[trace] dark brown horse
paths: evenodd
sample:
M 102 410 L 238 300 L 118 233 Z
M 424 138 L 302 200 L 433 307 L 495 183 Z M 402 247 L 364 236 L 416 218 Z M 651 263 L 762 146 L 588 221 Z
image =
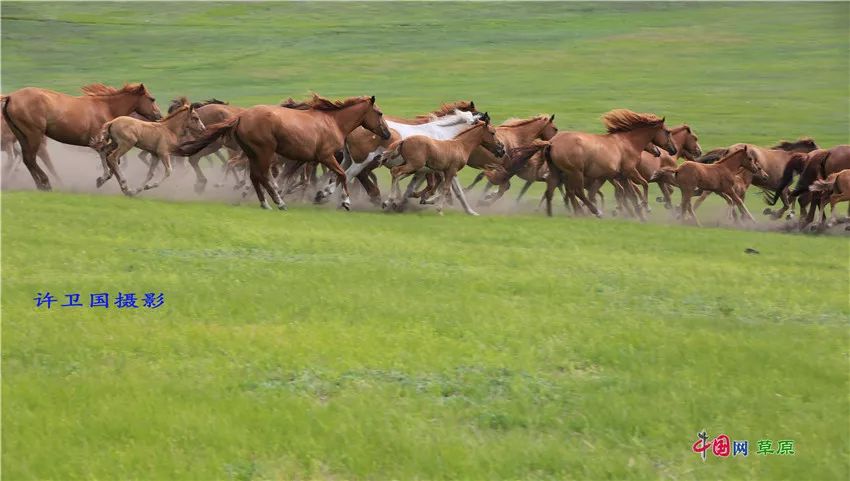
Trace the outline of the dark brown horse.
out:
M 285 209 L 286 205 L 278 192 L 278 188 L 270 172 L 276 154 L 293 161 L 287 168 L 291 172 L 284 172 L 284 177 L 288 177 L 307 162 L 319 162 L 337 174 L 337 182 L 342 184 L 344 194 L 340 206 L 350 210 L 350 197 L 345 174 L 334 154 L 341 149 L 347 135 L 360 125 L 385 139 L 391 136 L 382 113 L 376 105 L 374 96 L 354 97 L 339 101 L 332 101 L 314 94 L 308 102 L 309 109 L 282 108 L 278 106 L 257 106 L 247 109 L 226 121 L 209 127 L 207 133 L 198 140 L 181 144 L 174 152 L 179 155 L 190 156 L 200 151 L 214 141 L 226 135 L 232 135 L 249 159 L 251 180 L 262 208 L 269 208 L 263 189 L 269 194 L 280 209 Z
M 850 145 L 841 145 L 828 149 L 821 149 L 810 152 L 806 157 L 805 163 L 796 186 L 789 194 L 790 199 L 809 193 L 811 202 L 808 210 L 805 216 L 801 214 L 799 228 L 803 228 L 813 221 L 820 199 L 820 194 L 816 192 L 810 192 L 810 188 L 815 181 L 825 179 L 831 174 L 850 168 Z
M 27 87 L 13 92 L 7 96 L 2 107 L 3 115 L 21 145 L 23 161 L 29 170 L 38 188 L 42 190 L 51 190 L 49 179 L 36 162 L 36 156 L 45 136 L 60 142 L 72 145 L 85 146 L 98 134 L 105 123 L 118 117 L 129 115 L 134 112 L 150 120 L 159 120 L 161 115 L 154 98 L 142 83 L 125 85 L 122 90 L 96 83 L 81 88 L 85 95 L 77 97 L 41 88 Z

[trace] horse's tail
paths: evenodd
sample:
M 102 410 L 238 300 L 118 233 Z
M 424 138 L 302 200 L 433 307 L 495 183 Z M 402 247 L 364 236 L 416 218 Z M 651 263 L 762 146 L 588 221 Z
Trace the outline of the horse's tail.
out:
M 833 173 L 825 179 L 819 179 L 814 181 L 809 187 L 809 191 L 814 192 L 819 192 L 825 194 L 831 194 L 834 190 L 835 184 L 839 173 Z
M 111 131 L 112 121 L 105 124 L 101 129 L 98 134 L 90 139 L 89 146 L 97 152 L 104 152 L 110 144 L 114 142 L 111 136 Z
M 808 191 L 811 185 L 820 178 L 825 177 L 825 164 L 830 155 L 830 151 L 826 150 L 820 150 L 809 154 L 808 160 L 802 172 L 794 189 L 790 195 L 793 196 L 798 196 Z
M 393 162 L 401 156 L 401 150 L 404 143 L 404 138 L 390 145 L 381 155 L 381 163 L 389 167 L 393 167 L 402 163 L 394 165 Z
M 551 147 L 551 143 L 545 140 L 535 139 L 530 146 L 514 148 L 509 151 L 508 156 L 508 164 L 505 168 L 509 174 L 514 175 L 522 169 L 533 156 L 541 152 L 548 162 L 549 160 L 549 151 Z
M 791 183 L 794 175 L 800 173 L 804 170 L 808 156 L 807 154 L 799 153 L 794 153 L 789 160 L 784 169 L 778 188 L 771 194 L 765 192 L 765 202 L 772 206 L 776 204 L 782 193 Z
M 671 184 L 676 184 L 675 178 L 678 172 L 679 167 L 663 167 L 653 172 L 653 173 L 648 180 L 648 182 L 663 182 Z
M 719 149 L 714 149 L 706 153 L 694 161 L 706 164 L 710 164 L 715 162 L 725 156 L 728 151 L 728 148 L 717 148 Z
M 8 108 L 11 101 L 11 96 L 6 95 L 8 96 L 4 96 L 0 102 L 2 102 L 2 113 L 3 117 L 7 123 L 13 133 L 20 144 L 23 152 L 24 152 L 26 148 L 25 137 L 23 133 L 12 119 L 8 112 Z
M 235 127 L 239 124 L 239 116 L 234 116 L 226 120 L 210 126 L 206 129 L 203 135 L 197 139 L 187 141 L 180 144 L 173 149 L 172 153 L 177 156 L 190 157 L 205 148 L 210 144 L 218 139 L 235 131 Z

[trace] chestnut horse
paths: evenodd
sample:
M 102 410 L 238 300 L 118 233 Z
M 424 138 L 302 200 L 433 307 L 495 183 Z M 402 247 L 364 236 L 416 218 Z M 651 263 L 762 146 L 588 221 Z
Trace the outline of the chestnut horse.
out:
M 392 183 L 390 198 L 385 202 L 385 207 L 391 206 L 401 209 L 417 184 L 413 180 L 402 198 L 399 184 L 402 179 L 413 174 L 423 175 L 431 172 L 443 174 L 443 194 L 436 210 L 441 214 L 445 203 L 451 196 L 452 185 L 457 172 L 465 166 L 474 149 L 480 146 L 485 148 L 498 157 L 502 157 L 505 153 L 503 144 L 496 138 L 496 130 L 490 125 L 488 113 L 485 113 L 483 117 L 472 126 L 460 133 L 453 140 L 438 140 L 422 135 L 415 135 L 392 144 L 382 157 L 386 166 L 391 167 Z
M 737 206 L 742 215 L 750 220 L 755 221 L 736 190 L 736 180 L 738 171 L 742 168 L 754 174 L 754 178 L 766 179 L 768 175 L 761 166 L 756 153 L 746 145 L 742 145 L 729 149 L 724 157 L 712 164 L 705 164 L 693 161 L 687 161 L 675 168 L 663 168 L 654 174 L 654 178 L 670 173 L 674 176 L 675 182 L 679 187 L 682 195 L 681 204 L 681 222 L 685 222 L 688 215 L 692 217 L 695 224 L 700 227 L 699 221 L 695 214 L 691 199 L 697 190 L 714 192 L 724 198 L 729 206 L 729 216 L 732 217 L 733 209 Z
M 810 192 L 810 186 L 819 179 L 825 179 L 831 174 L 850 168 L 850 145 L 840 145 L 829 149 L 821 149 L 810 152 L 806 158 L 805 163 L 795 188 L 789 193 L 789 197 L 793 198 L 804 195 L 809 192 L 811 196 L 811 204 L 806 215 L 801 215 L 799 227 L 803 228 L 813 221 L 821 196 L 818 192 Z
M 142 83 L 126 85 L 121 89 L 98 84 L 92 84 L 81 88 L 85 95 L 76 97 L 46 89 L 31 87 L 20 89 L 6 96 L 2 109 L 3 115 L 21 145 L 23 160 L 40 190 L 51 190 L 49 179 L 36 162 L 36 156 L 45 136 L 69 145 L 88 146 L 91 139 L 98 134 L 105 123 L 120 116 L 127 116 L 134 112 L 150 120 L 159 120 L 161 115 L 154 98 Z M 109 172 L 104 159 L 104 172 Z
M 638 203 L 638 194 L 634 184 L 642 186 L 647 183 L 637 169 L 641 151 L 648 149 L 657 153 L 660 146 L 672 155 L 677 154 L 670 131 L 666 127 L 662 118 L 650 113 L 637 113 L 623 108 L 607 112 L 602 119 L 608 130 L 608 134 L 594 134 L 578 132 L 560 132 L 547 142 L 539 142 L 527 149 L 517 149 L 518 160 L 526 156 L 530 157 L 541 150 L 549 166 L 545 198 L 547 202 L 547 215 L 552 216 L 551 200 L 555 188 L 562 183 L 566 184 L 568 196 L 576 213 L 581 212 L 576 197 L 598 218 L 602 214 L 584 192 L 586 179 L 600 183 L 610 179 L 622 194 L 634 203 L 639 216 L 643 219 L 643 214 Z
M 819 207 L 822 212 L 822 217 L 819 229 L 831 228 L 837 221 L 835 209 L 835 205 L 840 202 L 850 202 L 850 169 L 843 169 L 843 170 L 829 174 L 826 179 L 818 180 L 814 181 L 808 189 L 813 193 L 817 193 L 819 200 Z M 828 202 L 831 208 L 831 214 L 828 223 L 826 219 L 825 207 Z M 850 230 L 850 226 L 846 226 L 844 230 Z
M 773 212 L 769 208 L 764 211 L 764 215 L 771 215 L 775 219 L 780 217 L 791 205 L 787 185 L 783 179 L 786 167 L 794 158 L 794 153 L 807 153 L 819 148 L 811 138 L 802 138 L 794 142 L 784 141 L 770 148 L 765 148 L 749 144 L 735 144 L 727 148 L 716 149 L 709 152 L 696 161 L 703 163 L 709 163 L 724 156 L 731 150 L 746 145 L 757 158 L 765 171 L 769 176 L 763 180 L 756 178 L 752 180 L 754 185 L 774 194 L 773 204 L 778 199 L 782 199 L 783 207 L 779 212 Z
M 702 155 L 701 147 L 698 142 L 698 138 L 689 125 L 684 124 L 671 129 L 672 141 L 677 151 L 677 155 L 675 157 L 663 151 L 657 156 L 645 151 L 641 153 L 638 169 L 644 179 L 651 179 L 654 173 L 664 167 L 676 168 L 677 164 L 677 159 L 694 160 Z M 657 202 L 663 202 L 667 209 L 672 208 L 671 196 L 673 185 L 661 178 L 654 181 L 647 181 L 657 183 L 662 193 L 662 197 L 655 198 Z M 644 198 L 648 198 L 648 184 L 644 189 Z
M 201 134 L 205 127 L 192 105 L 183 97 L 181 106 L 173 111 L 165 118 L 156 122 L 148 122 L 128 116 L 119 117 L 106 123 L 98 137 L 92 140 L 92 147 L 104 156 L 110 169 L 109 175 L 98 179 L 97 183 L 99 187 L 114 174 L 117 178 L 122 191 L 126 195 L 131 196 L 156 187 L 172 174 L 171 152 L 187 134 Z M 129 190 L 121 172 L 118 168 L 118 159 L 133 147 L 137 147 L 154 156 L 143 185 L 134 191 Z M 158 161 L 163 162 L 165 173 L 158 182 L 151 183 Z
M 540 170 L 538 165 L 529 165 L 528 161 L 513 162 L 509 156 L 496 157 L 487 149 L 480 147 L 475 149 L 469 159 L 468 166 L 483 170 L 465 190 L 471 190 L 482 178 L 487 177 L 488 183 L 485 189 L 485 193 L 494 185 L 498 185 L 498 191 L 482 198 L 482 203 L 492 203 L 500 199 L 510 187 L 510 179 L 515 175 L 527 181 L 522 191 L 521 196 L 535 180 L 540 180 Z M 496 136 L 505 147 L 505 151 L 511 151 L 518 148 L 530 146 L 535 139 L 549 140 L 559 131 L 554 123 L 555 114 L 541 114 L 527 119 L 509 119 L 496 127 Z
M 225 135 L 232 135 L 249 160 L 251 180 L 262 208 L 270 209 L 262 189 L 270 195 L 280 210 L 287 208 L 269 171 L 276 154 L 293 161 L 287 167 L 284 177 L 288 177 L 305 163 L 318 162 L 326 166 L 337 175 L 337 182 L 343 184 L 342 208 L 350 209 L 350 197 L 345 174 L 334 154 L 342 148 L 346 136 L 360 125 L 383 138 L 390 138 L 390 133 L 381 111 L 376 105 L 374 96 L 354 97 L 339 101 L 332 101 L 314 94 L 308 102 L 309 109 L 282 108 L 278 106 L 257 106 L 247 109 L 228 120 L 210 127 L 205 135 L 197 140 L 181 144 L 175 151 L 178 155 L 191 156 Z

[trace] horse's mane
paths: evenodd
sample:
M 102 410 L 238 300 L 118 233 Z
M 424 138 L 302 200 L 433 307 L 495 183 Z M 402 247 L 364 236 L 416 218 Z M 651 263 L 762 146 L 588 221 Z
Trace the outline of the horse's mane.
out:
M 124 93 L 141 94 L 147 92 L 147 91 L 144 85 L 140 83 L 125 84 L 121 89 L 99 83 L 94 83 L 81 87 L 81 91 L 88 96 L 107 96 L 116 95 Z
M 191 103 L 191 107 L 195 109 L 211 104 L 215 104 L 228 105 L 228 103 L 214 98 L 206 100 L 202 102 L 195 102 Z M 172 99 L 168 111 L 170 113 L 175 109 L 180 107 L 183 103 L 184 97 L 179 97 L 181 98 Z
M 310 109 L 324 111 L 332 111 L 339 110 L 358 103 L 369 100 L 369 97 L 365 96 L 352 97 L 341 100 L 332 100 L 322 97 L 314 92 L 309 100 L 302 102 L 298 102 L 290 98 L 280 103 L 281 107 L 299 110 L 308 110 Z
M 455 110 L 468 111 L 474 111 L 474 102 L 461 100 L 459 101 L 449 102 L 443 104 L 437 109 L 427 114 L 415 116 L 416 119 L 430 119 L 434 117 L 440 117 L 452 114 Z
M 168 115 L 160 120 L 160 122 L 166 121 L 172 118 L 176 115 L 188 109 L 194 105 L 190 104 L 187 97 L 183 96 L 173 100 L 171 105 L 169 108 Z
M 688 132 L 692 132 L 691 128 L 688 124 L 685 124 L 681 125 L 671 129 L 671 134 L 673 133 L 677 133 L 683 130 L 687 130 Z
M 549 120 L 549 114 L 537 114 L 539 115 L 529 118 L 525 119 L 515 118 L 510 118 L 498 126 L 501 127 L 517 127 L 521 126 L 540 120 Z
M 712 163 L 716 164 L 720 164 L 725 162 L 729 159 L 733 157 L 737 154 L 743 152 L 747 145 L 740 145 L 733 148 L 727 149 L 725 153 L 724 152 L 720 158 Z
M 803 147 L 817 149 L 819 148 L 813 139 L 809 137 L 805 137 L 793 142 L 783 140 L 778 144 L 769 148 L 772 150 L 781 150 L 790 151 L 796 149 L 794 148 Z
M 651 113 L 638 113 L 625 109 L 615 109 L 603 115 L 602 120 L 607 129 L 608 133 L 625 132 L 648 126 L 657 126 L 665 120 Z
M 458 133 L 455 137 L 459 137 L 481 126 L 487 125 L 487 122 L 482 121 L 478 120 L 468 128 Z

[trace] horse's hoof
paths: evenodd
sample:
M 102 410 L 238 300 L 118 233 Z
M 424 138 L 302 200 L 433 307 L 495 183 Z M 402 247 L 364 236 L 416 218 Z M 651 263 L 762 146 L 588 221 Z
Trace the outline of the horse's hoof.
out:
M 656 202 L 661 203 L 662 203 L 664 202 L 664 198 L 659 196 L 660 197 L 656 197 Z
M 844 230 L 846 231 L 850 231 L 850 225 L 846 226 L 845 226 Z
M 106 182 L 105 180 L 101 178 L 97 178 L 96 181 L 96 187 L 99 188 Z
M 385 210 L 389 209 L 390 205 L 389 201 L 387 200 L 385 200 L 381 202 L 381 207 L 384 211 Z
M 786 220 L 793 220 L 794 218 L 795 217 L 793 212 L 789 213 L 785 216 Z
M 474 211 L 470 211 L 466 213 L 471 216 L 480 216 L 480 214 Z
M 673 208 L 673 206 L 669 204 L 666 204 L 664 205 L 665 209 L 669 210 Z
M 288 209 L 287 205 L 282 203 L 283 204 L 279 204 L 278 207 L 279 210 L 284 211 L 288 210 Z
M 194 192 L 197 194 L 201 194 L 204 192 L 205 188 L 206 182 L 201 182 L 203 183 L 196 183 L 194 186 Z
M 382 205 L 382 201 L 380 197 L 378 196 L 374 196 L 376 197 L 370 197 L 369 200 L 370 203 L 375 206 L 380 206 Z
M 348 211 L 352 210 L 351 209 L 351 205 L 350 201 L 343 201 L 340 207 L 345 210 Z
M 261 204 L 260 207 L 264 210 L 271 210 L 271 207 L 267 204 L 263 203 L 265 204 Z
M 772 209 L 770 208 L 765 208 L 763 211 L 763 215 L 772 215 L 773 213 Z

